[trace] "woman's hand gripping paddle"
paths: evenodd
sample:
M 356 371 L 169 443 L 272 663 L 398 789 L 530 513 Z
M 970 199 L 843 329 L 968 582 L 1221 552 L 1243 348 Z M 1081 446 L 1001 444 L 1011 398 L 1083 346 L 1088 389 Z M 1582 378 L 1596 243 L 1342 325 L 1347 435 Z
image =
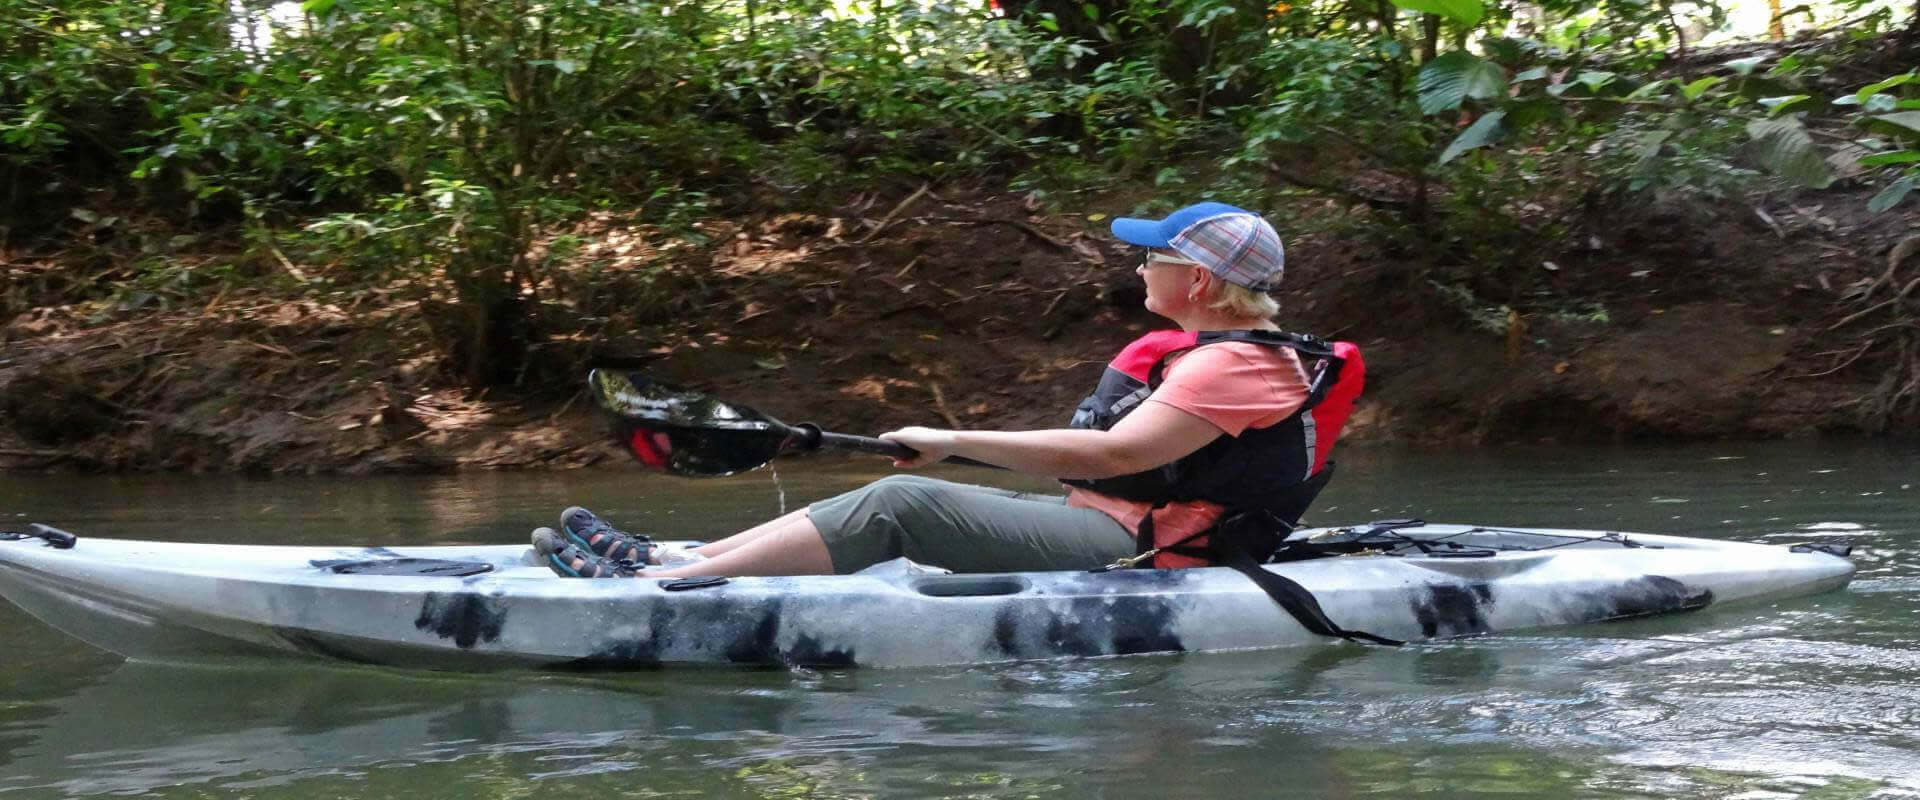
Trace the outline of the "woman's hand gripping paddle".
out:
M 907 459 L 916 454 L 911 448 L 876 438 L 827 432 L 808 422 L 791 426 L 748 407 L 724 403 L 709 396 L 632 373 L 597 368 L 588 374 L 589 389 L 598 405 L 613 417 L 615 435 L 621 446 L 645 466 L 683 477 L 721 477 L 761 467 L 784 453 L 825 449 L 850 450 Z M 990 467 L 994 465 L 953 456 L 941 462 Z

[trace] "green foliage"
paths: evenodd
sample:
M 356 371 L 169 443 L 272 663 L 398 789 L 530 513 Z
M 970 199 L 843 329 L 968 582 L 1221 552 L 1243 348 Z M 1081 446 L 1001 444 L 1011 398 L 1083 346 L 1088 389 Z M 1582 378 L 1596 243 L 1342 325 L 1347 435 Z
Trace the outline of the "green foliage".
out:
M 1470 150 L 1486 146 L 1494 141 L 1502 131 L 1501 124 L 1507 112 L 1494 111 L 1480 117 L 1449 144 L 1439 157 L 1438 163 L 1445 164 Z
M 664 4 L 599 0 L 308 0 L 291 16 L 284 5 L 76 0 L 0 0 L 0 193 L 10 230 L 101 234 L 67 213 L 91 195 L 131 197 L 186 227 L 238 226 L 250 254 L 227 271 L 142 269 L 158 298 L 281 273 L 282 260 L 329 265 L 304 276 L 313 290 L 397 284 L 423 301 L 456 300 L 436 323 L 450 365 L 477 384 L 519 376 L 559 247 L 540 247 L 591 210 L 638 210 L 641 221 L 691 237 L 702 218 L 774 196 L 801 205 L 884 182 L 990 177 L 1052 198 L 1120 183 L 1154 183 L 1165 197 L 1206 195 L 1255 202 L 1304 191 L 1370 207 L 1385 236 L 1415 241 L 1457 281 L 1521 302 L 1538 282 L 1538 254 L 1564 234 L 1557 209 L 1582 190 L 1730 192 L 1758 178 L 1743 162 L 1808 187 L 1849 177 L 1883 187 L 1870 208 L 1899 208 L 1920 178 L 1920 78 L 1910 71 L 1836 89 L 1820 50 L 1736 59 L 1708 68 L 1669 66 L 1693 39 L 1669 3 L 1554 0 L 1530 6 L 1454 0 L 1276 5 L 1250 0 L 1005 0 L 1000 7 L 933 1 L 848 6 L 820 0 Z M 1711 28 L 1725 12 L 1709 2 L 1698 8 Z
M 1445 54 L 1424 65 L 1419 72 L 1419 106 L 1424 113 L 1434 114 L 1459 108 L 1466 99 L 1485 100 L 1493 98 L 1507 87 L 1508 80 L 1506 74 L 1498 65 L 1462 51 L 1454 51 Z

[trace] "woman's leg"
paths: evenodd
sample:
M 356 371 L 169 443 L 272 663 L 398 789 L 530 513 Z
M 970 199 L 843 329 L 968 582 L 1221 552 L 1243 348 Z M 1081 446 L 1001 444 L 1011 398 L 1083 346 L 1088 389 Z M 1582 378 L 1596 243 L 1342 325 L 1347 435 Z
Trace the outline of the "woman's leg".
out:
M 802 509 L 695 550 L 707 559 L 673 568 L 649 568 L 643 571 L 642 577 L 797 575 L 833 574 L 834 565 L 821 534 Z M 708 549 L 726 545 L 714 552 Z
M 806 508 L 801 508 L 733 535 L 693 548 L 693 552 L 709 558 L 714 558 L 732 551 L 762 537 L 789 527 L 797 520 L 804 520 L 806 516 Z
M 1018 492 L 910 476 L 892 476 L 697 549 L 707 560 L 668 569 L 652 568 L 641 573 L 647 577 L 845 574 L 900 556 L 964 572 L 979 572 L 1093 568 L 1133 553 L 1134 539 L 1120 524 L 1096 510 L 1067 507 L 1060 497 L 1027 495 Z
M 1033 495 L 909 476 L 894 476 L 808 507 L 809 519 L 822 536 L 835 572 L 846 574 L 898 556 L 963 572 L 1091 569 L 1134 553 L 1134 537 L 1118 522 L 1097 510 L 1068 507 L 1062 497 Z
M 807 517 L 808 508 L 801 508 L 743 531 L 695 548 L 691 551 L 711 559 L 733 551 L 764 536 L 791 530 L 797 522 L 804 522 L 818 535 L 818 528 L 813 528 Z M 942 484 L 954 491 L 972 491 L 1008 495 L 1016 494 L 1010 491 L 975 485 L 949 482 L 917 476 L 904 476 L 891 476 L 885 480 Z

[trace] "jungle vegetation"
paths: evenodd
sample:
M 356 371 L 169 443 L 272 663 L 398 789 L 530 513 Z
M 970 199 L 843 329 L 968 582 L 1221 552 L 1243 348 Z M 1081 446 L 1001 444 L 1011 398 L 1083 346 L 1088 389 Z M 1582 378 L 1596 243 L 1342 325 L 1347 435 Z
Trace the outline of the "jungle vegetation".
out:
M 1909 4 L 1840 0 L 1825 30 L 1751 46 L 1702 45 L 1700 38 L 1724 25 L 1727 7 L 1669 0 L 1004 0 L 712 0 L 665 3 L 630 0 L 0 0 L 0 247 L 83 249 L 109 234 L 138 250 L 134 267 L 69 287 L 138 304 L 182 303 L 236 281 L 316 294 L 382 291 L 419 301 L 450 371 L 474 387 L 514 381 L 538 332 L 543 275 L 577 243 L 555 233 L 592 212 L 618 208 L 691 238 L 699 220 L 782 197 L 798 203 L 877 184 L 981 179 L 1058 204 L 1126 182 L 1257 205 L 1306 194 L 1371 208 L 1366 235 L 1422 242 L 1446 288 L 1524 285 L 1584 207 L 1656 192 L 1719 198 L 1770 182 L 1820 188 L 1842 181 L 1872 185 L 1871 211 L 1912 214 L 1920 168 L 1920 19 Z M 229 242 L 232 257 L 186 269 L 173 254 Z M 17 286 L 0 299 L 0 320 L 28 302 Z M 113 209 L 134 207 L 167 222 L 136 226 Z M 1775 24 L 1810 12 L 1774 3 Z

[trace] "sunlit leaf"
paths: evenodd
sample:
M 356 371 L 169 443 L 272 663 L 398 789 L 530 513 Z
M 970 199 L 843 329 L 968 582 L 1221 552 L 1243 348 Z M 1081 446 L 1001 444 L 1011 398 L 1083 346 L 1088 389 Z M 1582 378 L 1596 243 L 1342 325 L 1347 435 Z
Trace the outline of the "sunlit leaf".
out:
M 1671 82 L 1669 79 L 1660 79 L 1645 84 L 1635 89 L 1627 95 L 1627 99 L 1634 100 L 1647 99 L 1663 95 Z
M 1484 3 L 1480 0 L 1390 0 L 1394 5 L 1401 8 L 1414 11 L 1434 14 L 1449 19 L 1462 25 L 1471 27 L 1480 21 L 1485 11 Z
M 1853 95 L 1858 103 L 1865 104 L 1872 97 L 1890 88 L 1920 80 L 1920 74 L 1912 73 L 1902 74 L 1865 86 Z
M 1708 90 L 1726 79 L 1720 76 L 1710 76 L 1698 79 L 1689 83 L 1682 87 L 1682 94 L 1689 101 L 1696 100 Z
M 1466 98 L 1485 99 L 1494 97 L 1505 89 L 1507 83 L 1504 70 L 1497 65 L 1462 51 L 1453 51 L 1437 57 L 1422 67 L 1418 78 L 1419 104 L 1423 113 L 1432 114 L 1459 107 Z
M 1920 151 L 1910 150 L 1904 150 L 1885 153 L 1881 153 L 1863 157 L 1857 162 L 1864 167 L 1875 167 L 1899 164 L 1920 162 Z
M 1502 132 L 1501 122 L 1506 113 L 1499 111 L 1495 111 L 1484 115 L 1477 120 L 1452 141 L 1439 157 L 1438 163 L 1443 164 L 1448 163 L 1467 151 L 1488 145 L 1499 137 Z
M 1770 116 L 1777 116 L 1792 111 L 1796 107 L 1804 104 L 1812 98 L 1808 95 L 1797 94 L 1775 97 L 1761 98 L 1756 102 L 1769 109 Z
M 1763 55 L 1731 60 L 1723 64 L 1738 74 L 1744 76 L 1751 75 L 1761 64 L 1765 63 L 1768 57 Z
M 1575 76 L 1575 81 L 1588 87 L 1590 91 L 1597 93 L 1602 88 L 1616 80 L 1617 76 L 1614 72 L 1600 71 L 1584 71 Z

